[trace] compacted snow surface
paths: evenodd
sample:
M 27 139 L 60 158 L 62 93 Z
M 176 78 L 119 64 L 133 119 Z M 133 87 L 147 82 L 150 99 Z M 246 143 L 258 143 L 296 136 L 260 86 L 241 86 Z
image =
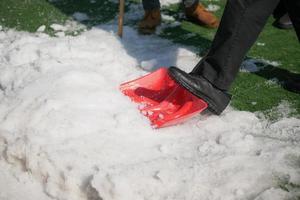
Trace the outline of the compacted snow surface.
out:
M 284 117 L 275 123 L 260 119 L 253 113 L 236 111 L 230 107 L 220 116 L 200 115 L 181 125 L 156 130 L 151 128 L 147 119 L 140 114 L 133 103 L 118 90 L 119 84 L 145 74 L 161 66 L 176 65 L 187 71 L 191 70 L 199 58 L 190 50 L 154 36 L 140 36 L 132 29 L 125 27 L 124 39 L 120 40 L 115 34 L 115 26 L 106 25 L 87 31 L 76 37 L 62 35 L 54 38 L 41 33 L 32 34 L 13 31 L 0 31 L 0 196 L 0 200 L 46 200 L 50 199 L 67 200 L 208 200 L 254 199 L 259 200 L 295 199 L 299 195 L 300 175 L 300 119 Z

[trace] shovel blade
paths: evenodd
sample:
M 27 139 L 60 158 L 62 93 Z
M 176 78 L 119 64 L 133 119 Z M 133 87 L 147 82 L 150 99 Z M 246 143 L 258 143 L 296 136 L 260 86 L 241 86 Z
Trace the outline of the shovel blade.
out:
M 183 122 L 200 113 L 208 107 L 207 103 L 201 99 L 195 96 L 187 90 L 175 82 L 168 74 L 168 68 L 161 68 L 155 71 L 137 79 L 124 83 L 120 85 L 120 90 L 133 101 L 137 103 L 143 105 L 139 107 L 141 113 L 146 116 L 150 120 L 151 124 L 154 128 L 160 128 L 164 127 L 178 124 Z
M 167 68 L 161 68 L 155 71 L 137 79 L 124 83 L 120 85 L 120 90 L 134 102 L 146 105 L 155 105 L 163 101 L 169 94 L 176 85 L 175 81 L 174 81 L 169 77 Z

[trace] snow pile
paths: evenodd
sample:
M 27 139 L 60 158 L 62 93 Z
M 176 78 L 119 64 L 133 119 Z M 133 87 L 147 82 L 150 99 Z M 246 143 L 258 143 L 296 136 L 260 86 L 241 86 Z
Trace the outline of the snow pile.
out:
M 201 115 L 182 125 L 158 130 L 151 129 L 147 119 L 138 112 L 135 105 L 118 91 L 119 84 L 139 76 L 162 65 L 166 66 L 177 65 L 189 72 L 198 61 L 197 56 L 189 50 L 153 36 L 140 36 L 132 29 L 125 27 L 124 37 L 121 41 L 113 32 L 117 28 L 113 26 L 100 26 L 75 37 L 67 36 L 52 38 L 42 33 L 32 34 L 10 31 L 0 31 L 0 163 L 1 170 L 0 177 L 0 198 L 6 200 L 21 199 L 98 200 L 124 200 L 153 199 L 161 200 L 226 199 L 284 199 L 299 196 L 299 191 L 295 185 L 300 185 L 300 119 L 285 117 L 274 123 L 258 119 L 253 113 L 233 111 L 230 107 L 221 117 L 215 116 Z

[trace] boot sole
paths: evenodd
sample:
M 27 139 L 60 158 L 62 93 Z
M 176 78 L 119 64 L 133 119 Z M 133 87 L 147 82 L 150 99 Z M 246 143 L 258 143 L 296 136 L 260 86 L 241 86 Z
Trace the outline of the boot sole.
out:
M 181 74 L 181 70 L 175 68 L 175 70 L 173 69 L 172 71 L 172 69 L 168 71 L 171 78 L 173 79 L 193 94 L 199 98 L 202 99 L 207 102 L 209 106 L 208 109 L 209 110 L 217 115 L 220 115 L 230 102 L 230 96 L 224 93 L 225 94 L 221 94 L 223 97 L 224 101 L 226 101 L 226 103 L 225 104 L 221 106 L 219 104 L 219 106 L 213 101 L 211 97 L 202 92 L 200 92 L 192 87 L 187 83 L 183 80 L 178 78 L 176 74 L 175 73 L 177 72 L 171 72 L 174 70 L 179 71 Z M 218 89 L 213 89 L 216 90 Z M 206 82 L 208 82 L 207 80 Z

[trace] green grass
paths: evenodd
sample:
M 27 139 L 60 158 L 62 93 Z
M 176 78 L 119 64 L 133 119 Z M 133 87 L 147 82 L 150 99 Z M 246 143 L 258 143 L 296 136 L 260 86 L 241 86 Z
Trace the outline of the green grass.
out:
M 45 25 L 47 27 L 46 32 L 51 34 L 52 32 L 49 26 L 54 23 L 58 23 L 63 24 L 67 19 L 71 19 L 74 12 L 83 12 L 87 14 L 91 19 L 83 23 L 89 27 L 97 24 L 106 22 L 114 18 L 118 11 L 118 4 L 107 1 L 100 1 L 98 0 L 93 3 L 89 0 L 54 0 L 50 1 L 44 0 L 0 0 L 0 25 L 7 27 L 31 32 L 35 32 L 40 25 Z
M 300 49 L 299 43 L 293 30 L 281 30 L 277 29 L 272 26 L 273 19 L 270 18 L 265 28 L 259 37 L 258 42 L 266 44 L 264 46 L 254 45 L 247 57 L 279 62 L 280 66 L 268 66 L 261 71 L 256 73 L 240 73 L 232 86 L 231 91 L 233 95 L 232 105 L 239 110 L 268 112 L 284 100 L 288 101 L 297 111 L 292 115 L 300 117 L 300 95 L 286 90 L 279 84 L 270 84 L 270 79 L 277 78 L 280 82 L 288 79 L 291 75 L 300 74 Z M 38 0 L 2 0 L 0 3 L 0 25 L 7 27 L 31 32 L 35 32 L 38 27 L 42 25 L 47 25 L 46 33 L 53 34 L 49 26 L 54 23 L 62 23 L 71 18 L 74 12 L 83 12 L 88 14 L 91 19 L 83 22 L 88 27 L 107 22 L 115 17 L 118 12 L 118 4 L 105 0 L 95 0 L 95 3 L 88 0 L 58 0 L 54 1 Z M 159 36 L 173 41 L 173 42 L 195 47 L 198 55 L 204 55 L 207 51 L 215 34 L 216 30 L 203 28 L 181 18 L 182 9 L 180 5 L 172 5 L 162 8 L 163 13 L 173 16 L 177 20 L 182 22 L 180 26 L 166 28 L 161 32 Z M 216 12 L 217 16 L 221 17 L 226 0 L 221 0 L 213 3 L 218 5 L 222 8 Z M 132 0 L 126 4 L 136 3 L 136 0 Z M 207 4 L 212 1 L 204 0 L 203 3 Z M 126 23 L 134 27 L 134 23 Z
M 13 28 L 19 30 L 23 30 L 27 31 L 32 32 L 36 31 L 39 26 L 44 25 L 48 26 L 54 23 L 62 23 L 69 17 L 66 15 L 57 8 L 52 5 L 46 1 L 40 0 L 0 0 L 0 24 L 6 27 Z
M 85 13 L 89 16 L 89 20 L 85 22 L 84 21 L 85 25 L 91 26 L 106 22 L 112 19 L 117 15 L 118 11 L 118 4 L 109 1 L 99 0 L 94 0 L 96 1 L 92 2 L 89 0 L 58 0 L 60 1 L 55 1 L 52 3 L 55 7 L 59 9 L 66 15 L 70 16 L 75 12 L 81 12 Z

